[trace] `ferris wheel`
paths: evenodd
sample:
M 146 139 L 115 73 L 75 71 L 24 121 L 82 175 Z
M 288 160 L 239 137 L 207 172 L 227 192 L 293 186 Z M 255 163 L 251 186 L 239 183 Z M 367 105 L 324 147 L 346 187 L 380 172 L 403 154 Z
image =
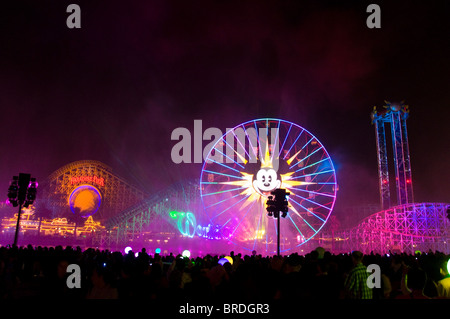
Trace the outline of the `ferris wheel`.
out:
M 281 221 L 280 236 L 281 251 L 287 251 L 305 244 L 319 232 L 328 219 L 333 209 L 336 197 L 337 185 L 335 170 L 329 154 L 317 138 L 305 129 L 291 122 L 279 119 L 266 118 L 245 122 L 227 131 L 213 146 L 206 157 L 202 168 L 200 180 L 200 191 L 204 210 L 212 225 L 221 232 L 221 238 L 226 238 L 244 250 L 271 253 L 275 252 L 277 243 L 277 228 L 276 219 L 268 216 L 266 210 L 266 200 L 274 189 L 283 188 L 290 192 L 288 215 Z

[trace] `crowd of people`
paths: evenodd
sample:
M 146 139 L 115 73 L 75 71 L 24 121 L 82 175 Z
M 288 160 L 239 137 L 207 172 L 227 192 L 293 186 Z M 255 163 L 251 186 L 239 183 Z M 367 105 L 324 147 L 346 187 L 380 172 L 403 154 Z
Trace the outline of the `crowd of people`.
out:
M 144 248 L 136 254 L 132 251 L 126 253 L 88 248 L 83 250 L 79 247 L 34 247 L 29 245 L 21 247 L 14 246 L 0 247 L 0 299 L 6 300 L 19 299 L 94 299 L 172 300 L 178 302 L 212 302 L 223 300 L 242 302 L 254 302 L 276 300 L 293 301 L 303 299 L 307 300 L 358 299 L 431 299 L 450 298 L 450 277 L 447 270 L 448 255 L 440 252 L 431 252 L 413 255 L 405 254 L 380 255 L 372 253 L 365 255 L 357 251 L 346 254 L 333 254 L 320 248 L 303 255 L 295 253 L 282 256 L 243 255 L 229 252 L 232 262 L 219 263 L 223 255 L 210 255 L 187 258 L 180 255 L 148 254 Z M 67 272 L 69 264 L 77 264 L 81 271 L 80 288 L 70 288 L 67 283 L 71 272 Z M 377 265 L 380 272 L 369 279 L 373 283 L 371 287 L 367 284 L 371 271 L 367 271 L 368 265 Z

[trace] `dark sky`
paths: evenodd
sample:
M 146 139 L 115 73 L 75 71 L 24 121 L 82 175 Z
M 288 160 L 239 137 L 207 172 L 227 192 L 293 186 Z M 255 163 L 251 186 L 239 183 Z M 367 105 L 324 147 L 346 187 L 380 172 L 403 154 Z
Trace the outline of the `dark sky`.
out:
M 217 127 L 224 131 L 245 121 L 265 117 L 275 117 L 292 121 L 313 133 L 323 143 L 336 165 L 339 185 L 338 207 L 378 202 L 378 190 L 375 133 L 369 116 L 374 105 L 381 107 L 386 99 L 393 102 L 404 100 L 412 109 L 408 123 L 411 160 L 416 201 L 450 202 L 449 131 L 450 80 L 450 2 L 446 1 L 205 1 L 111 1 L 10 0 L 2 2 L 0 13 L 0 187 L 5 200 L 9 179 L 20 172 L 27 172 L 42 180 L 59 167 L 74 161 L 86 159 L 98 160 L 112 167 L 114 172 L 151 192 L 184 177 L 200 177 L 200 164 L 173 164 L 169 154 L 174 143 L 170 138 L 171 131 L 180 126 L 193 130 L 194 119 L 202 119 L 204 128 Z M 68 29 L 66 8 L 72 2 L 81 6 L 81 29 Z M 372 2 L 381 6 L 381 29 L 368 29 L 366 8 Z

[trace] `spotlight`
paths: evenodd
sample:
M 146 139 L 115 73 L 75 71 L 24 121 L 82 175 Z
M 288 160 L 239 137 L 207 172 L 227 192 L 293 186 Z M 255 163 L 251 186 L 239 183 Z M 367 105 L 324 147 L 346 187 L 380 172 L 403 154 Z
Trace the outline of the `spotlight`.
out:
M 124 250 L 125 254 L 128 254 L 130 250 L 131 252 L 132 250 L 133 249 L 129 246 L 127 246 Z
M 37 189 L 38 183 L 37 183 L 35 178 L 31 178 L 30 183 L 29 183 L 26 195 L 26 200 L 24 204 L 24 207 L 28 207 L 29 205 L 33 203 L 36 198 Z
M 283 206 L 281 210 L 282 212 L 282 216 L 284 219 L 287 215 L 288 209 L 287 203 L 286 202 L 285 206 Z
M 14 207 L 19 206 L 14 242 L 13 246 L 17 245 L 19 229 L 20 229 L 20 219 L 21 211 L 23 207 L 28 208 L 28 206 L 32 204 L 36 198 L 37 184 L 36 179 L 31 177 L 31 174 L 19 173 L 19 176 L 13 176 L 8 189 L 8 202 L 11 203 Z
M 8 189 L 8 197 L 9 201 L 14 207 L 18 206 L 18 193 L 19 187 L 18 183 L 19 181 L 19 177 L 17 176 L 13 176 L 13 178 Z
M 273 196 L 268 196 L 268 199 L 266 203 L 267 207 L 266 208 L 269 217 L 272 217 L 274 212 L 276 211 L 275 201 L 273 200 Z

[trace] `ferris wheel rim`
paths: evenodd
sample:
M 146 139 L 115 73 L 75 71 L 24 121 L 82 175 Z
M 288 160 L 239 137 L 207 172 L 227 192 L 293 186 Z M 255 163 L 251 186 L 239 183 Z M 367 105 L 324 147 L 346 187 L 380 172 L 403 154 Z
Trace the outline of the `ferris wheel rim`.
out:
M 293 126 L 301 130 L 300 136 L 304 132 L 312 137 L 305 145 L 306 147 L 313 139 L 319 146 L 318 151 L 320 148 L 325 155 L 321 161 L 326 161 L 330 166 L 329 172 L 331 172 L 330 176 L 332 177 L 333 182 L 328 184 L 332 185 L 333 192 L 328 196 L 332 197 L 332 201 L 330 207 L 323 206 L 327 209 L 327 213 L 324 219 L 320 218 L 323 221 L 317 229 L 315 229 L 308 224 L 314 231 L 314 233 L 306 239 L 302 234 L 304 241 L 289 248 L 280 251 L 288 251 L 299 247 L 310 241 L 312 239 L 321 231 L 330 218 L 331 214 L 334 209 L 336 202 L 337 190 L 337 181 L 336 170 L 332 159 L 329 153 L 320 140 L 312 133 L 303 127 L 293 122 L 284 119 L 269 117 L 266 118 L 260 118 L 246 121 L 235 126 L 227 130 L 214 144 L 210 149 L 204 159 L 204 162 L 202 166 L 200 177 L 200 195 L 202 200 L 203 210 L 207 210 L 204 199 L 205 194 L 203 188 L 203 176 L 207 171 L 205 168 L 208 163 L 207 160 L 211 155 L 212 151 L 216 148 L 217 144 L 224 140 L 226 136 L 238 128 L 243 128 L 246 132 L 246 127 L 253 122 L 256 128 L 256 123 L 274 121 L 278 122 L 276 127 L 278 132 L 277 135 L 280 131 L 281 125 L 289 125 L 289 130 L 285 138 L 289 136 L 290 131 Z M 239 247 L 246 250 L 253 250 L 237 243 L 233 240 L 228 239 L 230 242 Z M 297 140 L 291 145 L 291 150 L 292 148 Z M 278 154 L 280 155 L 283 148 L 282 147 Z M 297 227 L 295 223 L 291 218 L 292 223 Z M 258 145 L 260 143 L 258 135 Z

